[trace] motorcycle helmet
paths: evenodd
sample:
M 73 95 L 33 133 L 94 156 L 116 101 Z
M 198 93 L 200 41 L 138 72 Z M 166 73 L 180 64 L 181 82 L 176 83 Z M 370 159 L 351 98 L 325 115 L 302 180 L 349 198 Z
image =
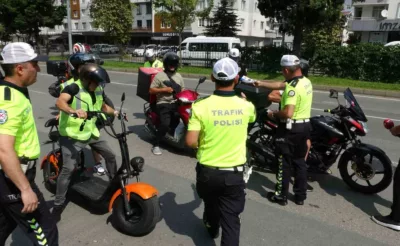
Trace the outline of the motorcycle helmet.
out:
M 86 50 L 84 45 L 80 43 L 75 43 L 73 47 L 73 54 L 78 53 L 86 53 Z
M 82 53 L 76 53 L 72 55 L 71 55 L 69 59 L 68 60 L 68 65 L 71 72 L 74 77 L 78 77 L 78 70 L 79 66 L 83 65 L 87 63 L 96 63 L 96 60 L 94 56 L 90 54 Z
M 233 48 L 229 50 L 229 58 L 230 58 L 235 61 L 238 62 L 238 61 L 240 57 L 240 53 L 238 49 L 237 48 Z
M 152 59 L 155 55 L 153 50 L 152 49 L 148 49 L 147 51 L 146 49 L 145 55 L 145 59 L 148 60 L 152 60 Z
M 94 63 L 87 63 L 89 64 L 84 64 L 81 68 L 80 74 L 79 77 L 84 88 L 87 89 L 90 83 L 97 83 L 95 84 L 102 86 L 104 89 L 105 85 L 105 84 L 110 83 L 110 79 L 108 74 L 106 70 L 99 65 Z
M 163 60 L 164 70 L 170 72 L 177 72 L 179 65 L 179 58 L 177 54 L 173 52 L 169 52 L 165 54 Z
M 308 61 L 304 59 L 300 59 L 300 66 L 302 73 L 304 76 L 308 76 L 309 66 L 309 61 Z

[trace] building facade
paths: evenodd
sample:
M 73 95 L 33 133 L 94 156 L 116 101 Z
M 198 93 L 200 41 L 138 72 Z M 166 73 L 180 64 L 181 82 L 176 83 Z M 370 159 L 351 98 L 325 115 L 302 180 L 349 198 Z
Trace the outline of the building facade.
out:
M 257 47 L 272 44 L 280 46 L 283 40 L 282 35 L 278 32 L 279 25 L 275 24 L 261 14 L 257 6 L 258 2 L 257 0 L 230 0 L 229 3 L 230 6 L 238 17 L 239 27 L 240 31 L 236 34 L 241 41 L 241 46 L 253 46 Z M 206 26 L 211 24 L 209 19 L 197 19 L 191 26 L 194 35 L 203 35 Z M 208 7 L 209 1 L 207 0 L 200 0 L 196 9 L 200 10 Z M 293 39 L 293 38 L 286 35 L 285 42 L 290 47 Z M 217 10 L 217 9 L 221 2 L 217 0 L 214 3 L 214 8 L 212 12 Z M 210 17 L 214 14 L 210 13 Z
M 400 40 L 400 0 L 366 0 L 363 2 L 353 2 L 354 12 L 353 16 L 349 23 L 349 30 L 353 32 L 361 37 L 361 42 L 378 43 L 386 44 L 387 43 Z
M 286 35 L 284 39 L 278 30 L 280 24 L 273 23 L 261 15 L 257 7 L 257 0 L 231 0 L 230 3 L 238 17 L 240 30 L 237 34 L 241 41 L 241 46 L 256 46 L 256 47 L 273 44 L 278 46 L 282 45 L 282 41 L 291 48 L 293 38 Z M 171 26 L 166 24 L 157 14 L 150 0 L 130 0 L 137 6 L 133 11 L 132 39 L 130 43 L 133 45 L 152 44 L 178 45 L 179 41 L 178 34 L 174 32 Z M 92 0 L 70 0 L 71 12 L 71 27 L 73 42 L 82 42 L 92 44 L 104 42 L 104 32 L 100 29 L 93 27 L 93 21 L 90 17 L 90 5 Z M 67 18 L 65 18 L 62 25 L 51 28 L 42 28 L 41 35 L 47 35 L 50 40 L 62 40 L 65 44 L 68 36 L 68 29 Z M 202 35 L 206 27 L 209 23 L 209 19 L 196 19 L 193 23 L 187 26 L 184 30 L 182 40 L 188 37 Z M 207 7 L 210 0 L 199 0 L 197 8 L 199 10 Z M 220 0 L 215 0 L 212 12 L 217 10 Z M 59 5 L 66 0 L 58 0 L 54 3 Z

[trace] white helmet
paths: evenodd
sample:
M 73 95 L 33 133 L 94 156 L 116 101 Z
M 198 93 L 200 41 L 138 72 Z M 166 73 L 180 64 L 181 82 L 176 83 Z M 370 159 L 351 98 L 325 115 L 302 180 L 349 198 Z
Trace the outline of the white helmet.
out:
M 240 53 L 238 49 L 236 48 L 231 48 L 233 49 L 230 49 L 229 53 L 229 57 L 232 59 L 236 59 L 234 58 L 238 59 L 240 57 Z
M 150 58 L 154 56 L 155 55 L 153 50 L 152 49 L 148 49 L 147 51 L 146 49 L 145 56 L 146 58 Z
M 85 46 L 83 44 L 79 43 L 75 43 L 73 47 L 73 54 L 78 53 L 85 53 L 86 51 Z

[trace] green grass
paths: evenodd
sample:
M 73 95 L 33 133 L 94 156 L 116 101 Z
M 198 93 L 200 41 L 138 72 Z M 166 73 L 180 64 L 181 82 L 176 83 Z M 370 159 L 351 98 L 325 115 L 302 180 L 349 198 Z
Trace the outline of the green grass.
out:
M 383 90 L 400 91 L 400 84 L 393 84 L 376 82 L 362 81 L 322 76 L 310 76 L 309 78 L 313 84 L 320 85 L 337 86 L 368 89 Z M 105 60 L 103 67 L 111 69 L 115 68 L 128 69 L 133 71 L 131 72 L 137 72 L 138 68 L 142 66 L 142 63 L 124 62 L 121 61 Z M 254 79 L 263 80 L 283 81 L 284 79 L 282 75 L 277 73 L 269 73 L 249 72 L 248 76 Z M 182 67 L 179 71 L 183 74 L 196 74 L 210 76 L 211 72 L 211 68 L 191 67 Z M 49 58 L 52 60 L 61 60 L 64 58 L 60 56 L 54 56 Z

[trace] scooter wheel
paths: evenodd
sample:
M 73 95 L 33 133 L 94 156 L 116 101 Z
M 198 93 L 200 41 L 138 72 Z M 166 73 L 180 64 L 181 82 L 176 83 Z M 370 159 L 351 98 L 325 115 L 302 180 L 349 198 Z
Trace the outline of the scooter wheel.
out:
M 135 211 L 132 216 L 127 217 L 125 213 L 124 202 L 122 195 L 119 196 L 115 201 L 113 205 L 112 217 L 113 226 L 119 231 L 125 234 L 133 236 L 143 236 L 148 234 L 153 231 L 156 225 L 160 220 L 161 216 L 159 201 L 157 196 L 153 196 L 152 198 L 145 200 L 133 193 L 131 193 L 129 203 L 131 207 Z

